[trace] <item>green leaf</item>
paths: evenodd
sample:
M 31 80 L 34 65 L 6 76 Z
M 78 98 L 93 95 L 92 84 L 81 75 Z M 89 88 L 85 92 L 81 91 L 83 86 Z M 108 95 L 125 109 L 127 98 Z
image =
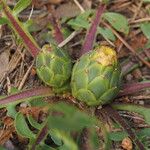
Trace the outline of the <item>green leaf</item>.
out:
M 19 0 L 13 9 L 13 14 L 16 16 L 25 9 L 31 4 L 32 0 Z
M 150 146 L 150 139 L 149 141 L 150 135 L 150 128 L 145 128 L 143 129 L 138 132 L 137 131 L 137 135 L 138 137 L 145 147 L 146 150 L 149 150 Z
M 63 34 L 64 38 L 66 38 L 72 33 L 70 29 L 66 27 L 61 29 Z
M 32 116 L 27 116 L 28 120 L 32 127 L 37 128 L 35 129 L 41 130 L 43 126 L 43 124 L 39 124 Z
M 46 143 L 42 143 L 42 144 L 36 146 L 36 150 L 57 150 L 55 148 L 49 147 L 51 146 L 44 144 Z
M 81 17 L 77 17 L 76 19 L 73 19 L 68 22 L 68 24 L 72 26 L 75 30 L 82 28 L 87 29 L 89 28 L 90 24 L 87 19 L 85 19 Z M 103 37 L 112 41 L 115 41 L 116 39 L 114 35 L 110 29 L 99 27 L 98 29 L 98 33 L 102 35 Z
M 121 141 L 125 138 L 129 136 L 128 135 L 126 132 L 110 132 L 109 135 L 109 139 L 111 139 L 113 141 Z
M 140 137 L 141 136 L 145 136 L 150 137 L 150 128 L 145 128 L 141 130 L 136 134 Z
M 63 146 L 59 147 L 59 150 L 78 150 L 78 146 L 76 144 L 72 139 L 69 134 L 65 134 L 67 133 L 62 131 L 57 130 L 53 130 L 53 133 L 57 138 L 62 140 L 64 144 Z
M 148 40 L 146 44 L 144 46 L 145 49 L 149 49 L 150 47 L 150 40 Z
M 129 32 L 129 28 L 127 19 L 125 18 L 126 17 L 118 13 L 110 12 L 105 13 L 103 14 L 103 18 L 107 20 L 116 30 L 123 33 L 127 35 Z
M 59 115 L 50 115 L 48 118 L 48 125 L 49 129 L 57 129 L 65 131 L 76 131 L 80 130 L 85 127 L 91 127 L 95 125 L 96 123 L 96 119 L 93 117 L 92 117 L 85 113 L 80 111 L 76 108 L 67 104 L 63 103 L 60 103 L 53 105 L 50 109 L 51 112 L 58 112 Z
M 150 0 L 143 0 L 144 3 L 149 3 L 150 1 Z
M 86 11 L 83 13 L 82 13 L 78 16 L 77 17 L 78 19 L 82 19 L 86 20 L 95 12 L 92 10 L 88 10 Z
M 31 100 L 30 99 L 30 104 L 32 107 L 39 106 L 43 107 L 49 105 L 48 102 L 44 101 L 43 98 L 35 98 Z
M 112 41 L 115 41 L 116 39 L 112 31 L 111 30 L 111 29 L 99 27 L 98 30 L 98 31 L 103 37 Z
M 75 30 L 82 28 L 88 29 L 89 27 L 89 22 L 88 21 L 81 18 L 77 18 L 75 19 L 71 19 L 67 24 L 72 26 Z
M 27 124 L 23 115 L 19 112 L 16 116 L 15 121 L 15 127 L 18 134 L 23 137 L 28 138 L 31 140 L 35 139 L 35 135 L 29 128 Z
M 90 24 L 89 25 L 88 18 L 92 13 L 92 11 L 84 11 L 86 12 L 82 13 L 74 19 L 69 20 L 67 23 L 67 24 L 72 26 L 75 30 L 82 28 L 88 29 Z
M 56 133 L 52 131 L 54 130 L 49 130 L 49 135 L 50 133 L 51 138 L 56 145 L 61 146 L 63 144 L 61 139 L 56 136 L 55 134 Z
M 4 9 L 3 8 L 2 4 L 0 4 L 0 10 Z
M 8 24 L 9 22 L 7 18 L 3 17 L 1 17 L 0 20 L 0 25 Z
M 7 110 L 7 116 L 9 116 L 13 118 L 15 118 L 17 112 L 16 109 L 16 105 L 18 104 L 8 104 L 6 108 Z
M 94 128 L 90 130 L 90 138 L 89 136 L 90 141 L 90 145 L 91 145 L 93 150 L 99 150 L 100 148 L 100 142 L 97 131 L 96 132 L 96 128 L 95 130 Z
M 7 149 L 3 147 L 0 145 L 0 150 L 7 150 Z
M 140 24 L 142 25 L 140 26 L 143 33 L 149 40 L 150 38 L 150 23 L 142 23 L 144 24 Z

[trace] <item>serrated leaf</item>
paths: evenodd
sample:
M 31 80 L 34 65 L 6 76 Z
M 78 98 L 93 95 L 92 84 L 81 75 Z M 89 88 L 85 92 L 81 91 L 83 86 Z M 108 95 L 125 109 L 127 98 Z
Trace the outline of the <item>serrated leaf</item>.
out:
M 150 23 L 142 23 L 144 24 L 140 24 L 142 25 L 140 26 L 143 33 L 149 40 L 150 38 Z
M 15 127 L 18 134 L 23 137 L 28 138 L 31 140 L 35 139 L 35 135 L 29 128 L 27 124 L 23 115 L 19 112 L 16 116 L 15 119 Z
M 107 20 L 116 30 L 123 33 L 127 35 L 129 33 L 129 29 L 128 22 L 125 16 L 122 15 L 118 13 L 110 12 L 105 13 L 103 14 L 103 18 Z
M 32 0 L 19 0 L 13 9 L 13 14 L 16 16 L 17 15 L 25 9 L 31 4 Z

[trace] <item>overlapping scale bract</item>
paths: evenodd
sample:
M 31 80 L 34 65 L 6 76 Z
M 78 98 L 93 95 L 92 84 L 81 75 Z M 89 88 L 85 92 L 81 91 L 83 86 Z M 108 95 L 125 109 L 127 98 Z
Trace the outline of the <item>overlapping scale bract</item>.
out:
M 62 92 L 69 87 L 70 82 L 69 80 L 71 76 L 72 68 L 72 63 L 70 58 L 68 54 L 63 50 L 55 46 L 51 46 L 51 49 L 49 46 L 45 46 L 42 50 L 38 55 L 36 59 L 36 63 L 37 73 L 40 79 L 46 84 L 52 87 L 57 93 L 57 91 L 60 92 L 62 88 Z
M 120 86 L 121 78 L 121 73 L 119 63 L 118 65 L 116 54 L 114 50 L 108 47 L 104 46 L 103 46 L 98 49 L 92 51 L 84 55 L 78 60 L 74 66 L 72 74 L 71 85 L 72 91 L 72 95 L 79 100 L 84 102 L 88 105 L 102 105 L 108 103 L 110 103 L 115 97 L 118 94 Z

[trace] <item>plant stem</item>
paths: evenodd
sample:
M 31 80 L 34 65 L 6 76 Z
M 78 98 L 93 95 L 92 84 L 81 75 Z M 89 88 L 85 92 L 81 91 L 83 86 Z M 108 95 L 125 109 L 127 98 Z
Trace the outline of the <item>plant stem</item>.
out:
M 118 97 L 123 96 L 130 94 L 132 94 L 146 88 L 150 88 L 150 80 L 149 82 L 137 83 L 130 84 L 126 84 L 123 86 L 123 90 L 121 91 L 120 92 L 118 96 Z
M 49 18 L 51 23 L 53 27 L 54 33 L 54 37 L 57 43 L 60 44 L 64 39 L 63 35 L 59 26 L 56 20 L 56 18 L 51 15 L 49 15 L 48 18 Z
M 53 96 L 56 95 L 52 92 L 51 88 L 47 87 L 38 87 L 40 88 L 31 89 L 24 91 L 14 94 L 11 95 L 4 98 L 0 99 L 0 106 L 1 104 L 0 108 L 4 107 L 8 104 L 14 102 L 22 102 L 27 100 L 28 99 L 32 99 L 49 96 Z
M 124 130 L 128 133 L 132 141 L 137 145 L 140 150 L 145 150 L 144 145 L 140 142 L 135 134 L 130 127 L 125 121 L 119 114 L 116 110 L 115 110 L 110 106 L 108 105 L 103 108 L 109 117 L 113 119 L 121 125 Z
M 40 144 L 41 140 L 42 142 L 43 140 L 46 136 L 48 133 L 48 131 L 47 122 L 45 126 L 43 126 L 43 127 L 36 138 L 35 142 L 32 146 L 31 150 L 36 150 L 36 146 Z
M 13 14 L 12 12 L 4 1 L 5 0 L 0 0 L 1 5 L 2 3 L 3 9 L 3 10 L 8 19 L 12 25 L 14 30 L 15 30 L 15 32 L 19 35 L 26 47 L 32 55 L 34 57 L 36 57 L 38 54 L 40 50 L 39 46 L 37 44 L 30 34 L 24 27 L 19 20 L 12 15 Z
M 96 14 L 95 18 L 92 23 L 88 32 L 87 33 L 85 40 L 85 41 L 81 50 L 81 55 L 82 55 L 90 51 L 91 49 L 92 51 L 93 45 L 93 44 L 95 40 L 97 29 L 101 19 L 101 17 L 106 8 L 106 5 L 104 4 L 100 4 L 100 6 L 99 6 L 97 11 Z
M 149 118 L 150 110 L 150 106 L 148 105 L 140 105 L 128 103 L 123 104 L 121 103 L 114 104 L 116 103 L 112 104 L 111 103 L 112 108 L 117 110 L 126 111 L 134 112 L 139 114 L 143 116 L 145 121 L 145 124 L 146 122 L 149 126 L 150 124 L 150 116 Z

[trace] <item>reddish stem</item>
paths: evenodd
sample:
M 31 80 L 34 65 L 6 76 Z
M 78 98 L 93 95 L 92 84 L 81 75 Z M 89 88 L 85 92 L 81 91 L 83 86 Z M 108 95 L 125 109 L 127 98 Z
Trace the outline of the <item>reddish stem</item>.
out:
M 83 45 L 81 52 L 81 56 L 82 55 L 90 51 L 91 49 L 92 51 L 94 41 L 96 36 L 97 29 L 101 19 L 101 17 L 106 8 L 106 5 L 104 4 L 100 4 L 100 5 L 96 13 L 95 19 L 93 21 L 88 32 L 87 33 L 84 44 Z
M 121 97 L 119 96 L 124 96 L 130 94 L 132 94 L 146 88 L 150 88 L 150 82 L 146 82 L 144 83 L 140 83 L 126 84 L 123 86 L 123 90 L 121 91 L 120 92 L 118 96 Z
M 110 106 L 108 106 L 110 105 L 106 106 L 102 109 L 108 114 L 105 115 L 107 115 L 111 118 L 113 119 L 120 124 L 125 131 L 129 134 L 131 140 L 137 145 L 140 150 L 144 150 L 145 149 L 143 144 L 139 141 L 137 137 L 130 127 L 126 122 L 119 114 L 119 113 Z
M 34 40 L 33 40 L 31 35 L 25 31 L 24 32 L 23 25 L 21 25 L 17 19 L 13 16 L 11 11 L 7 5 L 3 0 L 0 0 L 1 4 L 3 5 L 3 9 L 5 14 L 13 26 L 13 27 L 23 41 L 26 46 L 31 54 L 32 54 L 33 57 L 36 57 L 40 50 L 40 49 Z
M 49 15 L 48 18 L 49 18 L 54 30 L 54 37 L 58 44 L 60 44 L 64 39 L 64 38 L 59 25 L 58 24 L 56 20 L 56 18 L 51 15 Z
M 36 150 L 36 146 L 40 144 L 40 143 L 45 137 L 48 133 L 48 130 L 47 123 L 41 130 L 37 137 L 35 142 L 32 146 L 31 150 Z
M 52 88 L 46 87 L 38 87 L 40 88 L 31 89 L 24 91 L 14 94 L 11 95 L 4 98 L 0 99 L 0 105 L 5 105 L 13 102 L 20 101 L 25 101 L 26 99 L 35 98 L 50 96 L 54 95 L 54 94 L 51 89 Z

